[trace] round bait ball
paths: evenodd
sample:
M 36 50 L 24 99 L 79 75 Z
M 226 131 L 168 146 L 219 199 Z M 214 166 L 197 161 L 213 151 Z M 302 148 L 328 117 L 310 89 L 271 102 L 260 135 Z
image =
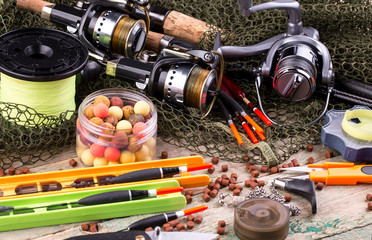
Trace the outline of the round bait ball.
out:
M 103 128 L 101 130 L 103 134 L 112 135 L 114 135 L 115 129 L 115 128 L 111 123 L 105 122 L 99 126 Z
M 84 150 L 81 156 L 81 161 L 87 166 L 93 166 L 93 162 L 95 158 L 92 154 L 91 155 L 90 149 L 85 149 L 87 150 Z
M 134 153 L 140 150 L 141 149 L 143 144 L 141 143 L 139 143 L 139 138 L 137 137 L 130 137 L 129 140 L 128 150 Z
M 124 148 L 128 146 L 128 137 L 126 133 L 124 132 L 126 131 L 118 131 L 113 135 L 115 136 L 112 142 L 113 142 L 116 147 L 120 148 Z
M 134 125 L 132 130 L 133 134 L 137 134 L 147 129 L 147 124 L 142 122 L 139 122 Z M 142 133 L 141 135 L 141 136 L 138 137 L 143 137 L 142 135 L 143 135 Z
M 102 119 L 98 117 L 94 117 L 90 119 L 90 123 L 91 121 L 94 125 L 95 124 L 99 126 L 104 123 L 103 119 Z
M 120 152 L 117 148 L 113 147 L 108 147 L 105 149 L 104 156 L 108 161 L 113 162 L 118 161 L 120 157 Z
M 123 151 L 120 156 L 120 162 L 123 163 L 131 163 L 135 162 L 136 159 L 135 154 L 129 151 Z
M 90 146 L 90 153 L 95 157 L 101 157 L 103 156 L 105 151 L 105 147 L 101 145 L 95 143 Z
M 133 106 L 129 105 L 127 105 L 122 108 L 124 119 L 128 120 L 131 115 L 135 114 Z
M 123 102 L 121 98 L 119 97 L 112 97 L 110 100 L 110 106 L 116 106 L 120 108 L 124 107 L 123 106 Z
M 89 119 L 94 117 L 94 112 L 93 112 L 95 105 L 93 104 L 91 104 L 87 106 L 86 107 L 84 110 L 84 114 L 88 119 L 89 117 Z
M 118 122 L 117 118 L 116 117 L 112 115 L 108 115 L 103 121 L 107 123 L 109 123 L 113 126 L 116 126 Z
M 105 96 L 102 95 L 98 96 L 95 98 L 93 103 L 97 105 L 97 104 L 102 103 L 106 105 L 108 107 L 110 107 L 110 100 Z
M 96 104 L 94 108 L 94 114 L 95 116 L 100 118 L 103 119 L 109 115 L 109 110 L 107 106 L 103 103 L 98 103 L 100 104 Z
M 77 138 L 76 143 L 77 146 L 81 146 L 86 148 L 90 146 L 93 143 L 89 141 L 83 134 L 79 134 Z
M 111 115 L 115 116 L 118 121 L 120 121 L 123 117 L 123 112 L 121 108 L 117 106 L 111 106 L 109 109 L 109 115 Z
M 140 114 L 145 117 L 145 116 L 149 114 L 150 110 L 150 107 L 148 103 L 144 101 L 138 101 L 134 106 L 134 111 L 136 114 Z
M 134 114 L 129 117 L 129 121 L 132 125 L 133 127 L 136 123 L 141 122 L 145 122 L 144 117 L 142 115 L 138 114 Z
M 139 151 L 135 152 L 136 162 L 145 161 L 149 158 L 150 151 L 149 150 L 147 146 L 145 145 L 143 145 L 141 149 Z
M 121 122 L 120 120 L 116 126 L 117 131 L 118 130 L 122 130 L 128 135 L 132 133 L 132 126 L 130 122 L 126 120 L 121 120 Z
M 108 165 L 108 161 L 103 157 L 99 157 L 95 158 L 93 163 L 94 167 L 104 166 Z
M 118 165 L 121 163 L 118 161 L 109 161 L 108 164 L 110 166 L 114 165 Z

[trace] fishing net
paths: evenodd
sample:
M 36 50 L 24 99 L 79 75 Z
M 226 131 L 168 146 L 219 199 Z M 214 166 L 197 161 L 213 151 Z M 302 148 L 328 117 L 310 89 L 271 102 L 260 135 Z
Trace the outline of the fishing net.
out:
M 271 117 L 280 121 L 290 123 L 295 119 L 301 126 L 295 124 L 284 127 L 274 126 L 266 127 L 262 121 L 253 114 L 253 119 L 265 129 L 266 140 L 252 145 L 237 120 L 235 122 L 245 142 L 239 147 L 217 108 L 205 119 L 201 120 L 198 112 L 193 109 L 176 109 L 151 97 L 159 114 L 158 135 L 162 140 L 178 147 L 185 147 L 193 152 L 232 161 L 242 161 L 242 156 L 249 156 L 257 163 L 273 165 L 279 164 L 301 149 L 305 148 L 307 144 L 319 144 L 321 127 L 323 120 L 311 126 L 303 127 L 303 123 L 308 123 L 321 113 L 325 100 L 325 95 L 318 94 L 307 101 L 291 103 L 277 99 L 269 86 L 263 89 L 263 105 Z M 352 79 L 372 84 L 372 43 L 371 24 L 372 2 L 359 0 L 324 0 L 320 1 L 305 0 L 300 1 L 304 26 L 311 26 L 319 31 L 321 42 L 325 44 L 330 51 L 335 71 L 335 80 Z M 0 113 L 0 167 L 8 167 L 12 165 L 32 164 L 49 158 L 75 143 L 75 130 L 76 112 L 71 119 L 66 114 L 56 117 L 45 116 L 23 106 L 10 103 L 2 103 Z M 287 23 L 287 12 L 282 10 L 271 10 L 255 13 L 248 18 L 241 17 L 236 0 L 151 0 L 152 4 L 175 10 L 205 21 L 222 29 L 222 45 L 245 46 L 254 44 L 286 31 Z M 41 19 L 38 14 L 15 7 L 7 0 L 0 6 L 0 34 L 14 29 L 28 27 L 43 27 L 58 28 L 53 24 Z M 257 105 L 257 101 L 253 79 L 240 70 L 243 68 L 258 67 L 263 59 L 263 54 L 254 57 L 226 62 L 226 69 L 229 77 L 237 83 L 244 90 L 251 101 Z M 102 73 L 97 81 L 79 85 L 77 98 L 78 102 L 91 92 L 104 88 L 122 87 L 135 89 L 133 85 L 110 77 Z M 215 30 L 204 34 L 199 47 L 208 50 L 212 49 Z M 20 125 L 13 119 L 4 118 L 14 109 L 28 118 Z M 340 102 L 336 99 L 331 99 L 329 109 L 348 109 L 353 105 Z M 28 128 L 23 124 L 33 125 L 35 116 L 52 124 L 36 124 L 36 127 Z M 74 0 L 56 0 L 50 2 L 73 4 Z M 253 1 L 257 4 L 265 1 Z M 241 104 L 248 111 L 247 105 Z

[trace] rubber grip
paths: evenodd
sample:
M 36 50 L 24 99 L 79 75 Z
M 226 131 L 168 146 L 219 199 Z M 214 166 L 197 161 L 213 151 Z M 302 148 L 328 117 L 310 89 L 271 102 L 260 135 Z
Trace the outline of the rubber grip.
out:
M 53 5 L 55 4 L 48 2 L 40 0 L 17 0 L 16 2 L 16 6 L 22 8 L 29 9 L 39 13 L 41 13 L 44 6 Z
M 126 183 L 130 182 L 143 181 L 156 179 L 160 179 L 162 178 L 162 174 L 160 168 L 149 168 L 151 169 L 146 169 L 135 171 L 120 175 L 116 177 L 106 180 L 110 183 Z

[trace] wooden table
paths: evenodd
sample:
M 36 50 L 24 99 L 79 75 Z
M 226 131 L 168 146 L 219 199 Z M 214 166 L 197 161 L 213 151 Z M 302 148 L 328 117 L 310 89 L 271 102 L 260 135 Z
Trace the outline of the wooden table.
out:
M 311 207 L 309 202 L 301 197 L 293 194 L 291 204 L 299 207 L 302 213 L 298 216 L 291 216 L 288 239 L 354 239 L 372 239 L 372 211 L 367 210 L 366 193 L 372 193 L 372 186 L 364 183 L 356 186 L 325 186 L 323 190 L 316 190 L 318 211 L 314 216 L 311 212 Z M 81 231 L 82 222 L 62 225 L 20 230 L 0 233 L 0 239 L 24 240 L 22 239 L 55 240 L 89 233 Z M 217 197 L 208 202 L 209 209 L 202 213 L 203 221 L 200 225 L 195 225 L 194 231 L 216 233 L 217 224 L 218 220 L 227 220 L 226 234 L 218 239 L 238 239 L 233 230 L 233 219 L 234 207 L 219 206 Z M 75 148 L 71 148 L 40 166 L 29 166 L 33 172 L 55 171 L 59 169 L 72 169 L 68 162 L 72 158 L 76 158 Z M 99 232 L 117 231 L 126 228 L 130 223 L 151 215 L 143 215 L 124 218 L 98 221 Z M 229 165 L 228 175 L 234 172 L 238 174 L 238 183 L 243 186 L 245 180 L 251 176 L 245 167 L 245 163 L 237 163 L 222 161 L 216 166 L 216 171 L 210 176 L 212 180 L 223 174 L 220 168 L 223 164 Z M 326 160 L 325 153 L 331 149 L 317 144 L 312 152 L 302 151 L 294 155 L 288 161 L 295 158 L 303 165 L 307 163 L 307 159 L 311 156 L 318 162 Z M 169 158 L 188 156 L 192 153 L 189 150 L 175 147 L 158 139 L 157 148 L 157 157 L 163 151 L 167 151 Z M 196 193 L 193 197 L 193 202 L 185 207 L 190 208 L 206 203 L 201 199 L 202 188 L 192 190 Z M 277 174 L 261 174 L 258 180 L 265 180 L 266 184 L 271 183 L 274 178 L 288 176 L 288 173 L 281 172 Z M 337 156 L 327 161 L 345 161 L 335 152 Z M 252 189 L 244 187 L 242 193 L 244 195 Z M 232 193 L 225 188 L 220 190 L 220 193 Z M 203 156 L 205 162 L 210 162 L 211 158 Z M 193 174 L 206 173 L 206 169 Z M 84 167 L 80 161 L 77 167 Z M 268 185 L 264 187 L 269 191 Z M 284 195 L 285 191 L 279 191 Z M 180 221 L 186 223 L 185 219 Z

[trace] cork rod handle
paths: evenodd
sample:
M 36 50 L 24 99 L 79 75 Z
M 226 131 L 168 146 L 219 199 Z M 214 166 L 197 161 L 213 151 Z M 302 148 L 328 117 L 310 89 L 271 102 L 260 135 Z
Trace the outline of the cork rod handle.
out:
M 176 11 L 171 11 L 164 22 L 163 28 L 165 34 L 196 44 L 200 43 L 200 37 L 206 32 L 210 30 L 206 22 L 199 20 L 181 13 Z
M 159 51 L 160 42 L 164 35 L 164 34 L 157 33 L 155 32 L 149 31 L 147 37 L 145 47 L 145 49 L 151 50 L 157 52 Z
M 41 13 L 44 6 L 51 5 L 55 5 L 52 3 L 40 0 L 16 0 L 16 6 L 18 7 L 32 10 L 36 12 Z

